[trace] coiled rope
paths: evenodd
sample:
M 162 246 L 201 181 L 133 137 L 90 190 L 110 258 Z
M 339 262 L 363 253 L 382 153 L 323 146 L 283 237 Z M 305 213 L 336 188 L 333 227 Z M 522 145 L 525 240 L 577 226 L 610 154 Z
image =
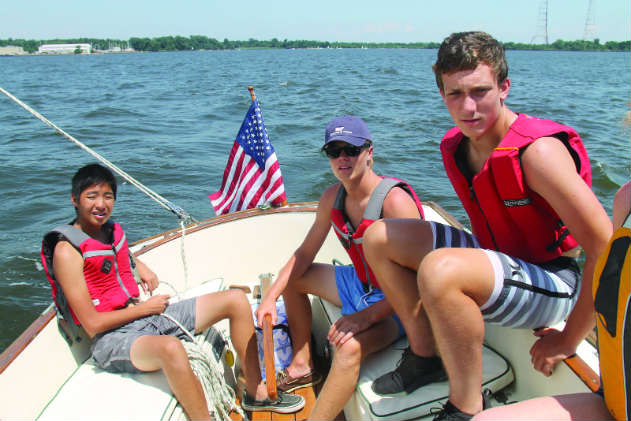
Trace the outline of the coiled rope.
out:
M 177 325 L 192 341 L 182 340 L 194 373 L 198 378 L 203 388 L 209 412 L 213 419 L 230 421 L 230 412 L 233 410 L 240 414 L 243 420 L 248 420 L 247 416 L 240 406 L 236 405 L 236 395 L 234 390 L 226 383 L 225 378 L 220 374 L 224 371 L 221 363 L 215 354 L 212 348 L 212 343 L 204 340 L 202 335 L 195 337 L 174 318 L 168 314 L 162 313 L 161 315 L 167 318 Z

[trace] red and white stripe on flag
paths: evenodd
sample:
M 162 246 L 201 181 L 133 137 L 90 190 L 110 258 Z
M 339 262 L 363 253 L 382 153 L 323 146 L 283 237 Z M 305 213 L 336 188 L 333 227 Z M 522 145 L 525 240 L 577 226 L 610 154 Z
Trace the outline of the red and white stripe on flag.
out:
M 216 214 L 220 215 L 232 212 L 252 208 L 267 203 L 278 207 L 287 201 L 280 169 L 275 152 L 271 153 L 265 161 L 265 168 L 261 169 L 253 158 L 247 154 L 236 140 L 231 151 L 227 165 L 224 171 L 224 176 L 220 190 L 208 196 L 209 197 Z

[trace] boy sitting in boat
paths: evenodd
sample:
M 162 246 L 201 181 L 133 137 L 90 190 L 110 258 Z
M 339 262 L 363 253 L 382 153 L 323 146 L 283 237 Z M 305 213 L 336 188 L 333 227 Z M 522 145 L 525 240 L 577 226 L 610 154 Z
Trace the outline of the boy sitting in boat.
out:
M 325 129 L 325 143 L 322 150 L 328 158 L 333 173 L 340 182 L 326 189 L 320 199 L 315 221 L 301 245 L 288 260 L 256 312 L 259 326 L 266 314 L 271 314 L 274 324 L 277 317 L 275 301 L 283 294 L 293 346 L 293 359 L 285 371 L 279 373 L 277 389 L 288 391 L 314 384 L 322 379 L 314 370 L 310 346 L 311 326 L 311 309 L 307 294 L 318 295 L 342 308 L 342 317 L 333 324 L 328 333 L 328 341 L 336 347 L 330 372 L 319 396 L 310 418 L 319 420 L 332 419 L 337 416 L 353 393 L 358 379 L 361 360 L 367 355 L 387 346 L 403 335 L 404 331 L 388 302 L 384 300 L 383 293 L 363 255 L 361 240 L 365 228 L 381 217 L 419 219 L 423 217 L 421 203 L 409 185 L 401 180 L 378 176 L 372 169 L 373 146 L 369 129 L 361 118 L 348 115 L 331 120 Z M 332 226 L 350 257 L 354 266 L 337 266 L 312 262 Z
M 600 285 L 611 291 L 616 291 L 620 296 L 610 295 L 604 304 L 608 316 L 614 316 L 615 322 L 602 315 L 597 327 L 598 334 L 601 389 L 595 393 L 587 392 L 535 398 L 517 403 L 489 409 L 477 415 L 473 418 L 480 421 L 501 420 L 606 420 L 610 419 L 625 420 L 629 419 L 631 414 L 631 390 L 624 384 L 628 381 L 629 355 L 628 345 L 629 337 L 628 325 L 631 314 L 625 305 L 630 301 L 631 270 L 626 269 L 631 263 L 631 235 L 631 180 L 620 188 L 614 197 L 612 213 L 613 227 L 615 231 L 610 242 L 610 247 L 600 259 L 594 282 L 599 282 L 598 287 L 594 284 L 594 296 L 597 301 Z M 600 346 L 603 340 L 610 342 L 604 347 Z M 613 335 L 609 332 L 613 327 Z M 598 312 L 603 310 L 596 307 Z
M 596 260 L 604 249 L 612 231 L 607 214 L 592 191 L 590 163 L 579 136 L 572 128 L 551 121 L 513 112 L 504 104 L 511 86 L 503 45 L 484 32 L 454 33 L 443 41 L 433 68 L 440 93 L 456 126 L 447 132 L 440 145 L 445 169 L 470 218 L 473 234 L 432 222 L 401 220 L 378 221 L 369 228 L 364 238 L 366 256 L 389 301 L 405 327 L 411 348 L 397 369 L 373 382 L 374 391 L 385 394 L 409 390 L 409 384 L 420 387 L 419 377 L 430 382 L 438 368 L 433 358 L 440 354 L 449 379 L 449 400 L 435 419 L 466 419 L 483 409 L 481 356 L 485 322 L 532 329 L 548 326 L 568 319 L 563 331 L 544 329 L 536 332 L 538 339 L 530 351 L 534 368 L 548 377 L 557 363 L 575 352 L 577 345 L 594 327 L 594 311 L 591 296 L 591 282 Z M 576 260 L 579 244 L 586 253 L 582 280 Z
M 80 168 L 73 177 L 71 199 L 77 216 L 70 224 L 59 227 L 46 235 L 42 245 L 42 259 L 58 308 L 65 296 L 70 315 L 67 322 L 80 324 L 92 339 L 91 352 L 97 364 L 106 371 L 135 373 L 162 370 L 173 393 L 190 419 L 211 419 L 201 384 L 193 372 L 184 347 L 179 340 L 188 337 L 170 318 L 177 320 L 188 331 L 198 333 L 222 319 L 229 318 L 231 339 L 238 357 L 244 362 L 243 368 L 246 379 L 246 392 L 241 403 L 246 410 L 269 410 L 279 412 L 296 412 L 304 406 L 304 398 L 280 392 L 277 401 L 269 401 L 266 388 L 260 377 L 256 342 L 249 302 L 241 290 L 230 290 L 208 294 L 169 305 L 169 294 L 154 295 L 145 301 L 139 301 L 139 289 L 132 272 L 126 238 L 121 226 L 110 219 L 116 197 L 117 183 L 110 170 L 97 163 Z M 159 285 L 158 277 L 144 264 L 137 259 L 137 267 L 143 289 L 150 293 Z

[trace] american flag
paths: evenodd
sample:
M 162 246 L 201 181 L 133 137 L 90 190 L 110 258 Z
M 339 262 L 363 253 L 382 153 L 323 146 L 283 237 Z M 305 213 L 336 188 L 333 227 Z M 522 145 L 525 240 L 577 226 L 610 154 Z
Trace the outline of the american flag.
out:
M 251 208 L 268 203 L 274 206 L 280 206 L 286 202 L 286 197 L 280 169 L 274 149 L 271 144 L 264 124 L 258 99 L 254 99 L 246 115 L 230 153 L 227 165 L 225 169 L 221 188 L 215 193 L 208 195 L 216 214 L 220 215 L 232 212 Z

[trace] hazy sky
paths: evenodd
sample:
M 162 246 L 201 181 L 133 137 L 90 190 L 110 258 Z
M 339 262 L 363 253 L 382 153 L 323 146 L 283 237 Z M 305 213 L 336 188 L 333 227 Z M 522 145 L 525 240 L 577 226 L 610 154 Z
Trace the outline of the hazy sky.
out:
M 88 1 L 68 0 L 26 0 L 16 1 L 2 0 L 0 6 L 0 39 L 13 38 L 38 39 L 88 37 L 123 39 L 134 37 L 155 37 L 169 35 L 203 35 L 217 39 L 244 40 L 251 38 L 260 40 L 281 39 L 300 40 L 388 42 L 440 41 L 450 33 L 468 30 L 485 30 L 501 41 L 530 42 L 544 24 L 540 16 L 542 0 L 438 0 L 314 0 L 269 0 L 265 1 L 203 0 L 125 0 Z M 571 40 L 583 39 L 586 23 L 589 0 L 548 0 L 548 42 L 558 39 Z M 595 26 L 595 36 L 604 42 L 612 40 L 619 41 L 631 39 L 631 0 L 592 0 L 592 22 Z

